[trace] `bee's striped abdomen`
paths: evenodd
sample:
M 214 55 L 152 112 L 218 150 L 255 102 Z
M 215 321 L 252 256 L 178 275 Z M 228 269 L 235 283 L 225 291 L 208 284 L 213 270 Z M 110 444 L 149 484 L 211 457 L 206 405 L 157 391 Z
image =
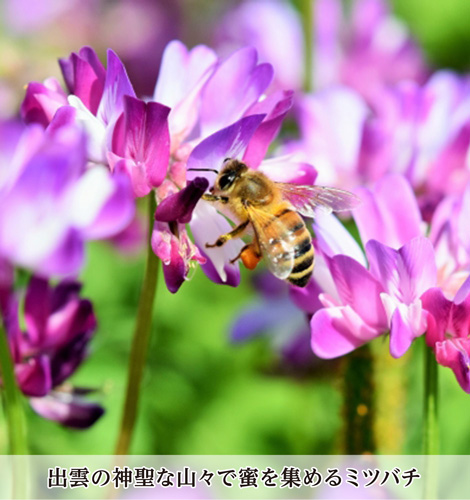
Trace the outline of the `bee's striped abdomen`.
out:
M 301 287 L 305 287 L 309 281 L 312 275 L 314 266 L 314 251 L 310 234 L 301 216 L 295 211 L 289 208 L 282 208 L 276 215 L 285 226 L 289 234 L 289 239 L 294 248 L 294 266 L 287 280 L 294 285 Z

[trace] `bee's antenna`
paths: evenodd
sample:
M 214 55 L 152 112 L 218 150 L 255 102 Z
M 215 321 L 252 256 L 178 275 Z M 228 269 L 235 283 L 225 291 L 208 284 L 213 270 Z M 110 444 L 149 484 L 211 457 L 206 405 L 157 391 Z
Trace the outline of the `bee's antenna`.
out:
M 213 173 L 219 174 L 219 172 L 218 171 L 214 169 L 200 168 L 190 168 L 186 170 L 189 171 L 204 171 L 215 172 Z

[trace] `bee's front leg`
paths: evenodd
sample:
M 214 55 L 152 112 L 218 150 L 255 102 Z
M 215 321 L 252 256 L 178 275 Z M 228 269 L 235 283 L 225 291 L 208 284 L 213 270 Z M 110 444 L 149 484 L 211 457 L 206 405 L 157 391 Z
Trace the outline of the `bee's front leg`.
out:
M 246 219 L 246 221 L 242 223 L 231 231 L 219 237 L 214 244 L 205 244 L 206 248 L 210 248 L 219 247 L 223 246 L 226 242 L 236 237 L 240 237 L 248 225 L 250 221 Z
M 229 198 L 228 197 L 212 195 L 213 194 L 204 194 L 202 197 L 203 200 L 211 202 L 219 202 L 224 204 L 228 203 Z

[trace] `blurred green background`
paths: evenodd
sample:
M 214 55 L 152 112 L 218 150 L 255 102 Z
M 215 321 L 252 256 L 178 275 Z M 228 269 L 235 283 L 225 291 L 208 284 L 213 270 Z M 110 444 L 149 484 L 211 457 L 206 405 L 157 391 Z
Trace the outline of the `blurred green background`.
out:
M 130 450 L 136 454 L 319 454 L 344 453 L 348 430 L 343 427 L 344 403 L 355 380 L 343 380 L 348 359 L 322 363 L 318 368 L 297 376 L 279 368 L 279 357 L 269 340 L 269 334 L 242 345 L 233 345 L 229 339 L 230 326 L 238 314 L 256 299 L 249 273 L 243 272 L 241 285 L 236 289 L 214 285 L 199 271 L 173 296 L 165 288 L 162 274 L 159 279 L 151 344 L 143 382 L 141 405 L 136 434 Z M 82 277 L 84 284 L 83 295 L 93 301 L 100 326 L 92 343 L 92 354 L 72 379 L 73 384 L 100 388 L 100 401 L 106 408 L 106 415 L 89 431 L 74 431 L 62 428 L 27 411 L 31 452 L 38 454 L 110 454 L 113 450 L 121 416 L 129 349 L 143 270 L 143 256 L 124 257 L 105 244 L 94 244 L 89 247 L 87 265 Z M 392 361 L 382 338 L 372 343 L 374 361 L 370 371 L 372 406 L 357 410 L 360 418 L 374 416 L 375 452 L 419 454 L 421 450 L 423 372 L 421 343 L 417 342 L 405 358 Z M 104 26 L 102 32 L 73 32 L 65 39 L 59 25 L 45 26 L 31 33 L 13 33 L 4 22 L 0 36 L 0 78 L 6 94 L 0 115 L 5 116 L 19 104 L 24 84 L 33 79 L 41 80 L 51 75 L 60 76 L 55 57 L 63 56 L 85 44 L 115 47 L 109 30 Z M 466 0 L 395 0 L 393 4 L 396 15 L 405 20 L 423 47 L 429 61 L 436 67 L 448 67 L 466 71 L 470 66 L 470 2 Z M 461 390 L 449 369 L 440 368 L 440 413 L 442 454 L 470 454 L 470 427 L 467 420 L 470 409 L 470 397 Z M 172 34 L 191 44 L 207 40 L 207 27 L 216 21 L 224 2 L 178 1 L 180 26 Z M 0 433 L 0 449 L 6 450 L 6 436 Z

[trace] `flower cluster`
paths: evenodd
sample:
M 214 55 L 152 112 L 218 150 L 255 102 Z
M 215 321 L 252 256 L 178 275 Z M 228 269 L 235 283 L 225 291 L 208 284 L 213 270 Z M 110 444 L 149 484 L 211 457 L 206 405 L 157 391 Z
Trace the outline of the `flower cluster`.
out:
M 296 154 L 312 162 L 317 171 L 319 184 L 332 185 L 354 190 L 363 202 L 352 214 L 360 236 L 360 247 L 337 218 L 330 216 L 316 217 L 313 227 L 315 233 L 316 265 L 313 279 L 305 289 L 291 288 L 289 308 L 294 304 L 304 312 L 310 324 L 312 350 L 319 357 L 332 358 L 346 354 L 378 336 L 389 335 L 391 356 L 402 356 L 416 338 L 423 335 L 435 354 L 437 362 L 452 369 L 463 389 L 470 393 L 470 358 L 468 301 L 470 277 L 470 237 L 465 216 L 470 211 L 470 180 L 468 162 L 470 147 L 470 92 L 468 76 L 442 70 L 434 72 L 428 67 L 417 44 L 409 35 L 405 25 L 391 15 L 386 0 L 355 0 L 347 17 L 339 0 L 318 0 L 315 4 L 314 29 L 314 92 L 302 92 L 304 49 L 303 40 L 297 36 L 301 29 L 300 17 L 288 2 L 266 2 L 253 0 L 241 4 L 228 14 L 217 35 L 218 42 L 225 48 L 252 41 L 260 48 L 261 57 L 272 61 L 277 70 L 276 86 L 288 81 L 298 92 L 293 116 L 299 128 L 299 138 L 286 141 L 280 147 L 281 153 Z M 255 19 L 267 15 L 273 29 L 265 30 Z M 244 326 L 243 316 L 236 328 L 236 334 Z M 289 312 L 291 319 L 298 313 Z
M 214 180 L 214 173 L 193 175 L 191 170 L 211 169 L 217 172 L 227 158 L 237 158 L 266 173 L 275 180 L 313 183 L 317 174 L 313 167 L 291 155 L 263 160 L 293 102 L 293 91 L 269 90 L 274 75 L 272 65 L 258 62 L 257 51 L 251 47 L 242 48 L 222 59 L 209 47 L 199 45 L 189 51 L 180 41 L 172 41 L 165 49 L 153 96 L 147 99 L 138 98 L 123 64 L 113 50 L 108 50 L 106 67 L 88 46 L 59 61 L 65 88 L 54 78 L 28 84 L 21 108 L 22 123 L 4 123 L 6 142 L 1 149 L 0 190 L 0 260 L 6 269 L 25 268 L 35 273 L 28 286 L 35 290 L 39 279 L 48 288 L 47 277 L 76 277 L 83 266 L 85 242 L 90 239 L 127 240 L 135 231 L 135 198 L 154 196 L 158 204 L 151 236 L 151 248 L 161 260 L 168 289 L 175 293 L 189 275 L 191 267 L 197 262 L 213 282 L 237 286 L 240 278 L 238 263 L 232 262 L 244 244 L 235 240 L 220 248 L 208 249 L 205 245 L 232 228 L 226 218 L 201 197 Z M 77 335 L 82 341 L 83 352 L 94 326 L 78 332 L 72 324 L 63 325 L 63 338 L 46 332 L 37 343 L 29 328 L 22 333 L 10 317 L 18 317 L 17 299 L 7 281 L 2 293 L 4 323 L 11 338 L 19 384 L 25 394 L 36 398 L 32 403 L 39 413 L 47 414 L 46 407 L 54 398 L 55 412 L 64 416 L 57 398 L 65 398 L 63 383 L 85 357 L 75 352 L 76 366 L 64 371 L 65 376 L 56 377 L 40 363 L 44 350 L 53 358 L 48 364 L 56 366 L 64 349 L 71 351 Z M 39 294 L 26 292 L 30 307 L 39 307 Z M 50 306 L 44 320 L 55 321 L 56 306 Z M 32 372 L 27 375 L 28 384 L 22 380 L 25 362 Z M 72 425 L 72 418 L 62 418 L 62 422 Z M 43 369 L 29 367 L 33 361 Z

